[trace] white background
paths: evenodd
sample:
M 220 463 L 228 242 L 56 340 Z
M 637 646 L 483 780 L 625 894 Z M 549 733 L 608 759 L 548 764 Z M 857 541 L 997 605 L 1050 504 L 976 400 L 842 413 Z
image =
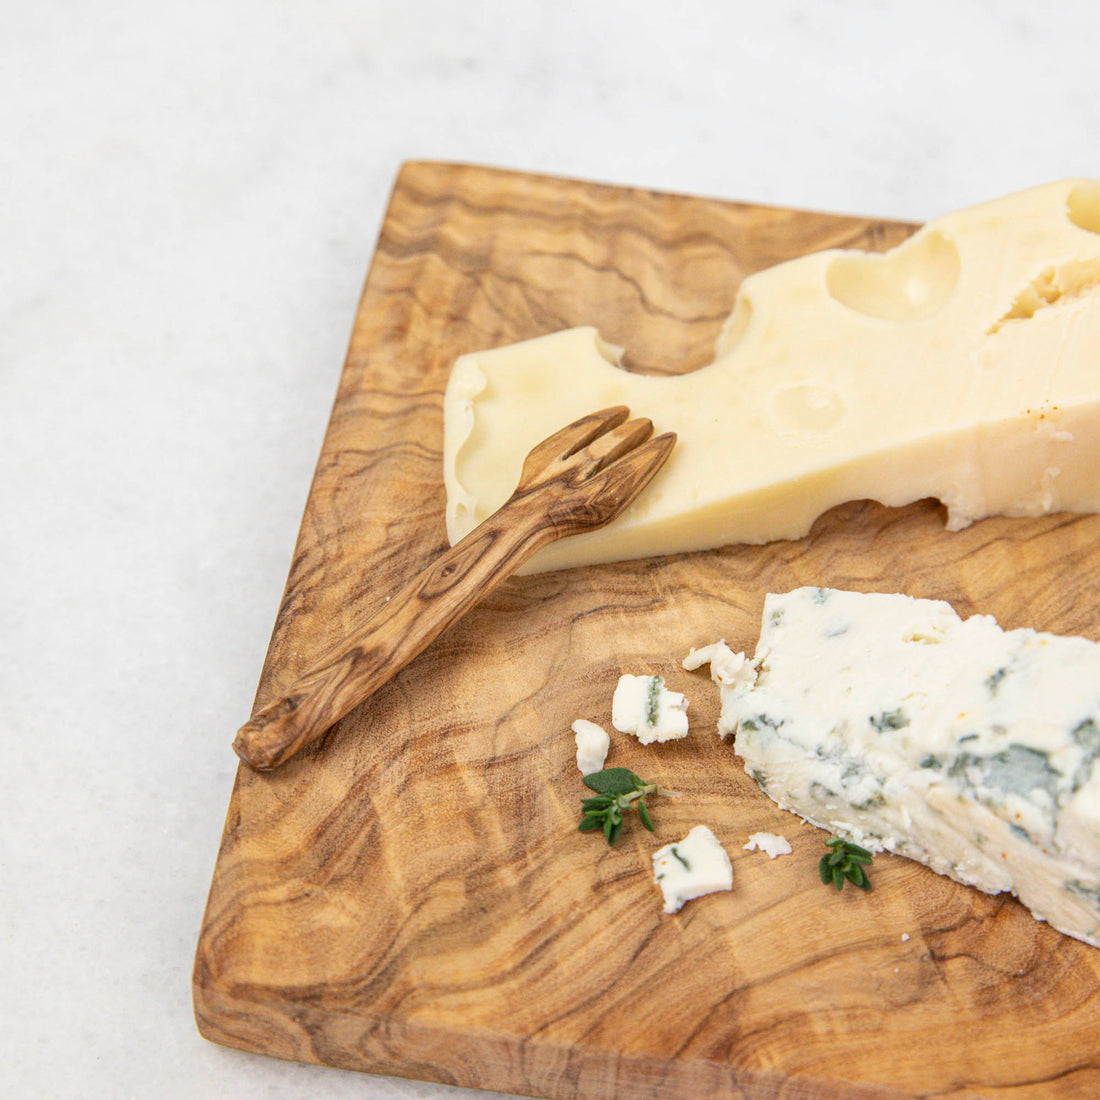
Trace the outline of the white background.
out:
M 403 159 L 451 159 L 750 201 L 918 220 L 1064 175 L 1100 175 L 1100 9 L 1093 3 L 953 0 L 588 2 L 255 0 L 0 0 L 0 952 L 0 1091 L 12 1097 L 473 1098 L 473 1092 L 289 1064 L 219 1048 L 199 1038 L 190 1012 L 190 967 L 236 764 L 228 742 L 249 709 L 368 264 L 393 178 Z

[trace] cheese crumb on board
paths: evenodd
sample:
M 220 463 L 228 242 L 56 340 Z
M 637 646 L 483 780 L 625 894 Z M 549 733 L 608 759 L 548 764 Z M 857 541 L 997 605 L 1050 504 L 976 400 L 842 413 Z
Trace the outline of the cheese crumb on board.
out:
M 714 682 L 734 689 L 751 687 L 757 678 L 755 663 L 747 658 L 744 653 L 734 653 L 723 638 L 717 642 L 700 648 L 692 648 L 682 664 L 685 670 L 692 671 L 696 670 L 704 664 L 709 664 L 711 678 Z
M 788 840 L 780 835 L 764 832 L 751 834 L 747 843 L 743 846 L 744 850 L 751 851 L 758 850 L 767 854 L 771 860 L 783 855 L 791 854 L 793 849 Z
M 608 733 L 596 723 L 583 719 L 578 719 L 572 723 L 571 729 L 575 736 L 577 766 L 583 775 L 588 775 L 602 770 L 609 750 L 610 742 Z
M 661 889 L 664 899 L 664 912 L 669 914 L 677 912 L 685 902 L 709 893 L 732 890 L 733 873 L 730 858 L 711 830 L 706 825 L 698 825 L 691 829 L 684 839 L 661 848 L 653 854 L 654 880 Z
M 618 731 L 635 735 L 643 745 L 686 737 L 688 732 L 687 699 L 683 694 L 668 690 L 662 677 L 625 674 L 618 681 L 612 700 L 612 725 Z
M 946 214 L 885 254 L 835 249 L 818 251 L 751 274 L 743 280 L 709 366 L 670 377 L 633 373 L 620 368 L 621 350 L 608 345 L 592 326 L 565 330 L 502 348 L 463 355 L 454 363 L 444 400 L 444 472 L 448 536 L 454 544 L 506 501 L 517 483 L 525 456 L 536 443 L 590 410 L 620 404 L 679 436 L 676 452 L 630 509 L 605 527 L 543 547 L 520 571 L 525 572 L 804 536 L 818 516 L 841 502 L 868 498 L 892 507 L 935 496 L 946 505 L 952 531 L 987 515 L 1031 516 L 1058 511 L 1100 512 L 1100 180 L 1066 179 Z
M 775 802 L 810 822 L 874 851 L 888 850 L 918 860 L 935 871 L 992 894 L 1010 890 L 1039 919 L 1089 944 L 1100 947 L 1100 645 L 1082 638 L 1057 636 L 1026 629 L 1003 631 L 989 615 L 962 620 L 947 603 L 904 596 L 805 588 L 765 597 L 757 683 L 724 708 L 719 733 L 732 733 L 747 772 Z
M 718 728 L 732 728 L 734 700 L 753 687 L 757 679 L 757 661 L 747 659 L 744 653 L 736 653 L 721 639 L 715 643 L 697 649 L 693 647 L 682 663 L 686 670 L 693 671 L 709 663 L 711 680 L 719 685 L 721 714 Z

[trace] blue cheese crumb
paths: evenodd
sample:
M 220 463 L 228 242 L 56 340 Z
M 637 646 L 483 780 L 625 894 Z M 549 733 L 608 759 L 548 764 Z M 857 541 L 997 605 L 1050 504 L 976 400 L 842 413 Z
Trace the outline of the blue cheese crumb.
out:
M 688 734 L 687 699 L 682 693 L 668 691 L 661 676 L 638 676 L 627 674 L 620 677 L 614 693 L 612 705 L 612 725 L 618 731 L 635 735 L 642 744 L 682 738 Z
M 734 653 L 723 638 L 719 641 L 703 647 L 692 649 L 682 663 L 686 670 L 693 671 L 705 664 L 709 664 L 711 680 L 719 686 L 721 714 L 719 721 L 720 736 L 724 739 L 737 720 L 734 716 L 742 697 L 752 689 L 757 680 L 759 662 L 754 659 L 748 659 L 743 652 Z
M 730 858 L 711 830 L 705 824 L 693 827 L 684 839 L 661 848 L 653 855 L 654 881 L 661 889 L 664 899 L 664 912 L 670 914 L 679 911 L 685 902 L 709 893 L 732 890 L 733 873 Z
M 699 648 L 692 648 L 687 657 L 683 659 L 682 666 L 689 671 L 693 671 L 705 664 L 709 665 L 712 680 L 721 685 L 746 689 L 754 684 L 757 678 L 756 662 L 747 658 L 743 652 L 736 653 L 726 644 L 724 638 L 719 641 Z
M 571 727 L 575 737 L 577 766 L 583 775 L 589 775 L 602 770 L 609 750 L 610 740 L 606 731 L 596 723 L 583 719 L 575 720 Z
M 792 846 L 786 838 L 780 835 L 764 832 L 751 834 L 743 848 L 747 851 L 758 850 L 768 855 L 771 860 L 780 856 L 792 853 Z

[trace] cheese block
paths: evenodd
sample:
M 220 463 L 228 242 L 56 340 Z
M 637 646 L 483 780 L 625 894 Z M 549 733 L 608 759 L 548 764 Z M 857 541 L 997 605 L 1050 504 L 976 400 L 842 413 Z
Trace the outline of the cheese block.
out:
M 756 682 L 722 685 L 721 734 L 735 733 L 735 748 L 748 772 L 772 800 L 810 822 L 874 851 L 891 850 L 991 894 L 1011 890 L 1036 917 L 1089 944 L 1100 947 L 1100 645 L 1082 638 L 1057 636 L 1024 629 L 1003 632 L 990 616 L 962 619 L 944 602 L 887 594 L 864 594 L 803 587 L 765 600 Z
M 804 536 L 821 512 L 850 499 L 872 499 L 893 507 L 932 496 L 946 504 L 951 530 L 991 514 L 1030 516 L 1058 510 L 1100 511 L 1100 181 L 1066 179 L 940 217 L 887 254 L 827 249 L 746 277 L 709 366 L 681 376 L 643 376 L 622 370 L 619 355 L 591 326 L 566 330 L 507 347 L 461 356 L 454 365 L 444 399 L 444 470 L 449 538 L 455 542 L 506 501 L 517 483 L 524 457 L 533 445 L 584 413 L 619 403 L 679 436 L 677 447 L 660 473 L 630 509 L 607 527 L 551 544 L 524 565 L 527 572 L 621 559 Z

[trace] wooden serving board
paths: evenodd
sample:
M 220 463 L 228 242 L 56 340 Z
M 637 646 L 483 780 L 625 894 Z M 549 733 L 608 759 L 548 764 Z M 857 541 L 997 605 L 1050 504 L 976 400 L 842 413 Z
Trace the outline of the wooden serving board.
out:
M 1009 897 L 987 897 L 896 856 L 875 858 L 872 893 L 824 889 L 816 873 L 824 835 L 777 809 L 744 774 L 730 745 L 716 738 L 717 697 L 707 675 L 680 668 L 687 649 L 721 638 L 752 653 L 765 592 L 812 584 L 948 599 L 961 614 L 992 613 L 1007 628 L 1026 626 L 1100 639 L 1100 517 L 989 520 L 950 534 L 935 501 L 895 510 L 860 501 L 828 512 L 805 539 L 513 579 L 310 750 L 271 774 L 238 770 L 197 953 L 193 995 L 200 1032 L 213 1041 L 282 1058 L 553 1098 L 1046 1098 L 1100 1096 L 1100 952 L 1048 929 Z M 265 704 L 444 545 L 440 396 L 456 355 L 586 323 L 626 349 L 631 368 L 676 373 L 703 365 L 746 273 L 824 247 L 890 248 L 913 226 L 761 207 L 446 164 L 411 163 L 399 174 L 366 285 L 255 703 Z M 692 733 L 685 741 L 647 747 L 616 734 L 608 761 L 683 792 L 683 798 L 654 802 L 655 835 L 631 824 L 614 849 L 577 829 L 582 788 L 569 724 L 582 716 L 608 726 L 612 688 L 623 671 L 660 673 L 691 700 Z M 700 822 L 711 826 L 734 860 L 734 891 L 701 898 L 667 917 L 652 879 L 650 853 Z M 787 835 L 795 852 L 774 862 L 742 845 L 758 829 Z

